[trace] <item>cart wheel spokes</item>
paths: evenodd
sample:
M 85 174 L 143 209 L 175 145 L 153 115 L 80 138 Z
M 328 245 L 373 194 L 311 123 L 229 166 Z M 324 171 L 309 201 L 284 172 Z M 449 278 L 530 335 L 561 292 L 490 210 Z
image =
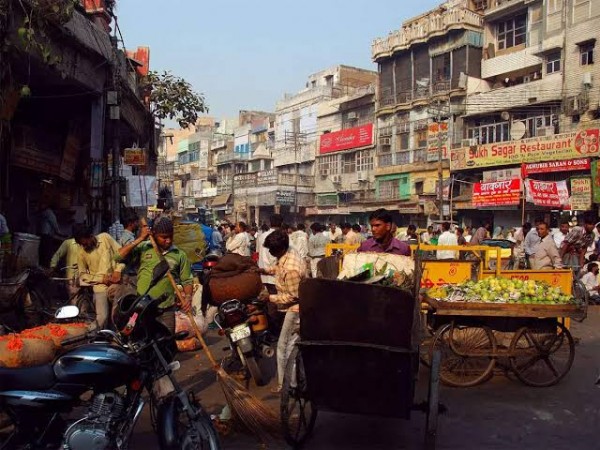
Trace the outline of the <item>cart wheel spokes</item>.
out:
M 281 417 L 284 435 L 287 442 L 295 448 L 300 447 L 308 438 L 314 427 L 317 415 L 317 410 L 308 397 L 307 384 L 306 376 L 300 350 L 296 346 L 288 359 L 286 367 L 282 389 L 281 402 Z
M 518 379 L 526 385 L 537 387 L 544 387 L 551 386 L 559 382 L 570 370 L 574 357 L 574 341 L 568 329 L 558 322 L 556 331 L 546 330 L 539 330 L 527 327 L 521 328 L 514 336 L 509 350 L 511 367 Z
M 490 327 L 478 326 L 472 327 L 452 324 L 444 325 L 437 333 L 431 345 L 429 354 L 431 358 L 435 349 L 439 349 L 441 353 L 440 378 L 447 385 L 458 387 L 467 387 L 474 386 L 486 380 L 491 376 L 496 360 L 494 356 L 496 352 L 496 342 Z

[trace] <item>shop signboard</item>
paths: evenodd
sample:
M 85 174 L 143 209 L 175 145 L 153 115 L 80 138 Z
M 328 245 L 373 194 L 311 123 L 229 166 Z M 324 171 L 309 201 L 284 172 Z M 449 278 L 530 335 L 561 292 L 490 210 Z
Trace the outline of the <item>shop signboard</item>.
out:
M 361 126 L 347 129 L 335 132 L 327 133 L 320 136 L 320 154 L 323 154 L 340 151 L 369 146 L 373 145 L 373 123 Z
M 294 205 L 296 202 L 296 198 L 295 193 L 294 191 L 290 191 L 278 190 L 275 197 L 275 201 L 277 205 L 288 206 Z
M 566 160 L 584 157 L 600 156 L 599 138 L 600 134 L 599 129 L 595 128 L 556 135 L 481 145 L 451 150 L 451 170 L 472 169 L 476 168 L 548 161 Z
M 429 162 L 438 161 L 439 152 L 438 151 L 439 144 L 441 143 L 442 153 L 442 159 L 448 159 L 448 149 L 447 145 L 448 137 L 448 122 L 433 122 L 428 125 L 427 144 L 427 161 Z
M 523 164 L 522 171 L 523 178 L 525 178 L 532 174 L 562 172 L 571 171 L 590 170 L 591 166 L 590 158 L 578 158 L 578 159 L 554 161 L 539 162 Z
M 534 205 L 548 207 L 564 209 L 569 209 L 570 205 L 569 198 L 569 194 L 566 180 L 557 182 L 541 181 L 528 179 L 525 180 L 526 192 L 526 197 L 527 201 L 533 203 Z
M 158 191 L 158 184 L 155 176 L 131 176 L 127 178 L 127 207 L 142 207 L 155 205 L 156 203 Z
M 124 164 L 132 166 L 145 166 L 145 150 L 141 148 L 128 148 L 124 150 Z
M 600 165 L 599 160 L 593 160 L 591 166 L 592 183 L 593 199 L 593 203 L 600 203 Z
M 491 182 L 475 183 L 473 186 L 473 193 L 472 202 L 473 206 L 478 207 L 514 206 L 519 204 L 521 191 L 521 180 L 517 177 L 516 179 Z
M 270 170 L 265 170 L 257 172 L 257 185 L 261 186 L 266 185 L 271 185 L 277 183 L 277 169 L 268 169 Z
M 592 203 L 592 181 L 590 177 L 579 177 L 571 179 L 571 210 L 576 211 L 587 211 L 591 209 Z

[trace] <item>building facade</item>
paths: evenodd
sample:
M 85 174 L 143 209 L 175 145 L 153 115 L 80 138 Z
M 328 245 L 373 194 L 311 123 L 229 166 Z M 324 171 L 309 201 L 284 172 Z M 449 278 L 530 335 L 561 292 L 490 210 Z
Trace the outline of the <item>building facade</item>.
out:
M 378 64 L 379 78 L 377 116 L 377 154 L 375 174 L 375 198 L 380 204 L 399 211 L 399 222 L 425 225 L 429 218 L 449 215 L 449 205 L 439 199 L 440 185 L 449 184 L 449 150 L 455 146 L 460 146 L 463 133 L 463 119 L 468 95 L 480 79 L 483 38 L 483 17 L 472 2 L 465 0 L 451 0 L 430 11 L 403 23 L 402 27 L 385 38 L 377 39 L 372 43 L 372 58 Z

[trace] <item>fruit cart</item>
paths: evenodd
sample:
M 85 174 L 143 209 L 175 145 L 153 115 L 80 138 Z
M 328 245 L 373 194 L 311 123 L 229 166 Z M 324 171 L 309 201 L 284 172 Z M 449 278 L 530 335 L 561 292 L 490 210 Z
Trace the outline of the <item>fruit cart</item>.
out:
M 368 415 L 396 418 L 409 419 L 413 410 L 420 409 L 427 413 L 425 448 L 435 448 L 438 407 L 438 379 L 439 353 L 434 351 L 429 380 L 429 393 L 427 401 L 418 406 L 414 404 L 415 387 L 419 366 L 419 305 L 413 292 L 384 286 L 326 279 L 307 279 L 300 285 L 300 339 L 289 358 L 285 373 L 281 399 L 281 418 L 286 440 L 295 448 L 301 446 L 313 431 L 318 411 Z
M 430 355 L 439 350 L 441 354 L 440 380 L 449 386 L 464 387 L 475 386 L 491 378 L 495 367 L 499 366 L 507 372 L 512 372 L 520 381 L 529 386 L 542 387 L 555 385 L 568 373 L 573 362 L 575 349 L 573 337 L 565 324 L 565 318 L 579 318 L 584 316 L 585 304 L 572 304 L 573 299 L 559 288 L 537 281 L 511 280 L 493 277 L 476 283 L 469 281 L 461 295 L 459 288 L 450 295 L 440 290 L 431 290 L 425 300 L 429 308 L 427 315 L 427 324 L 433 336 L 428 345 Z M 479 296 L 479 301 L 469 301 L 467 295 Z

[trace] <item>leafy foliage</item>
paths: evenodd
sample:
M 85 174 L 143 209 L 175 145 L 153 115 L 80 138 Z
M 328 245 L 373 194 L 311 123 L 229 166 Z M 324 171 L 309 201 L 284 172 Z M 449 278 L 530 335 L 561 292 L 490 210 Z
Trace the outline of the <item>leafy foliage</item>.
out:
M 151 111 L 155 117 L 162 120 L 167 119 L 176 119 L 181 128 L 185 128 L 196 123 L 199 114 L 208 112 L 208 107 L 205 102 L 204 94 L 196 93 L 193 89 L 190 83 L 181 78 L 177 77 L 166 71 L 162 73 L 151 71 L 146 78 L 144 86 L 150 93 L 150 103 Z

